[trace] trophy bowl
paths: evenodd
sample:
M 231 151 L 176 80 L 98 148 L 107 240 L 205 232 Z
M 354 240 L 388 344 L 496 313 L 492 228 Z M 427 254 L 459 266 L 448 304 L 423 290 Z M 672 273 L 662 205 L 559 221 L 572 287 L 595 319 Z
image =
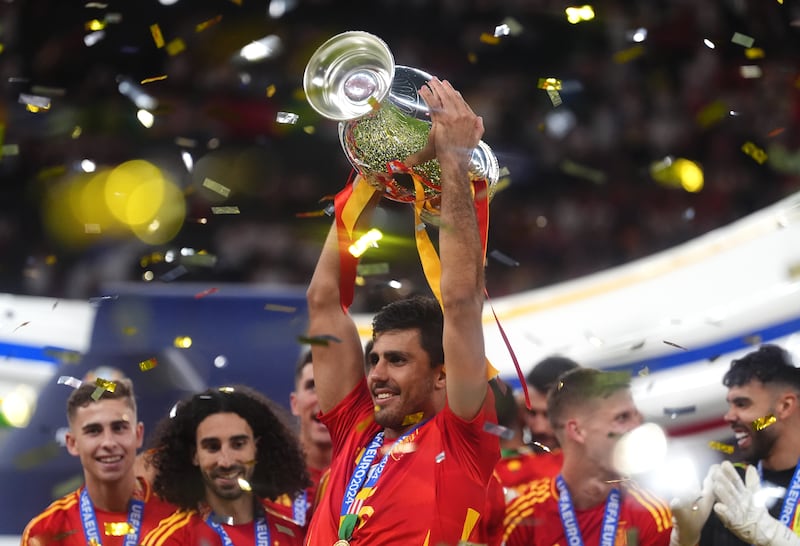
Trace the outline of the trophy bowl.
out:
M 339 138 L 346 157 L 363 178 L 390 199 L 402 202 L 415 202 L 415 188 L 410 176 L 396 172 L 392 165 L 423 149 L 426 145 L 431 125 L 429 110 L 418 91 L 432 79 L 431 75 L 417 68 L 395 65 L 393 56 L 387 45 L 380 39 L 366 32 L 350 31 L 333 37 L 320 46 L 310 59 L 304 75 L 304 87 L 309 104 L 324 117 L 339 121 Z M 470 180 L 486 179 L 489 200 L 494 194 L 499 177 L 498 161 L 488 145 L 481 140 L 471 155 L 469 171 Z M 431 214 L 437 214 L 441 172 L 439 163 L 435 159 L 411 168 L 423 182 L 426 210 Z

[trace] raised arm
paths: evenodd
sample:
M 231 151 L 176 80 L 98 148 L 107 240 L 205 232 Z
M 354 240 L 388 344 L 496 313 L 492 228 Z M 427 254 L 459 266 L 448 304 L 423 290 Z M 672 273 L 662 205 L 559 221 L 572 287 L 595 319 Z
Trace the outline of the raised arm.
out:
M 327 344 L 312 344 L 311 348 L 316 391 L 321 410 L 327 412 L 346 396 L 364 376 L 363 350 L 356 326 L 350 315 L 343 310 L 340 303 L 340 267 L 337 230 L 334 222 L 329 232 L 306 294 L 309 314 L 309 336 L 313 338 L 325 336 Z M 377 193 L 362 214 L 356 227 L 356 233 L 367 224 L 381 194 Z M 357 183 L 367 183 L 360 179 Z
M 421 93 L 431 111 L 432 126 L 430 139 L 441 168 L 441 226 L 439 232 L 439 249 L 441 265 L 441 291 L 444 319 L 443 343 L 445 359 L 447 398 L 451 410 L 462 419 L 472 420 L 482 407 L 487 388 L 486 365 L 482 325 L 482 311 L 484 295 L 483 256 L 475 209 L 468 174 L 470 156 L 483 134 L 483 123 L 449 82 L 434 78 Z

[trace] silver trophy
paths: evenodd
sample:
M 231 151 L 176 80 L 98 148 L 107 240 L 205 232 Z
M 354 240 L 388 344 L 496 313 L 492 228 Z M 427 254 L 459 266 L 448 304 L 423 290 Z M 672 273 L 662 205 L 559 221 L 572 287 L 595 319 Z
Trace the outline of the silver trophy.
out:
M 401 202 L 414 202 L 416 190 L 406 177 L 398 176 L 390 166 L 392 161 L 401 161 L 425 147 L 431 126 L 429 109 L 418 92 L 433 76 L 419 69 L 395 65 L 393 56 L 387 45 L 379 38 L 366 32 L 350 31 L 331 37 L 317 49 L 307 64 L 304 75 L 304 87 L 308 103 L 322 116 L 339 122 L 340 143 L 353 167 L 372 185 L 384 193 L 384 197 Z M 499 177 L 499 169 L 497 159 L 488 145 L 481 140 L 472 153 L 469 172 L 471 180 L 486 179 L 489 199 L 493 196 Z M 438 161 L 432 160 L 413 167 L 414 172 L 419 175 L 424 185 L 426 208 L 431 212 L 436 212 L 440 187 L 440 167 Z

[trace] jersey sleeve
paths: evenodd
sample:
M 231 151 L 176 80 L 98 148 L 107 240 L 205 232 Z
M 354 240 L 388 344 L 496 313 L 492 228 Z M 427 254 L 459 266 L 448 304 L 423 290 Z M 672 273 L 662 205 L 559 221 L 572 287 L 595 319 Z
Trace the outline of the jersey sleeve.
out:
M 162 520 L 156 527 L 146 534 L 141 542 L 141 546 L 189 546 L 189 538 L 188 533 L 193 512 L 179 510 L 170 516 Z

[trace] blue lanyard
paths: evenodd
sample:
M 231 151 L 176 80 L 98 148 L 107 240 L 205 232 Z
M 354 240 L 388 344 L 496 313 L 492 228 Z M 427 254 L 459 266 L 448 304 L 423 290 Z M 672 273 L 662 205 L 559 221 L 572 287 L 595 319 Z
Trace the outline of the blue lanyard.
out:
M 556 478 L 556 484 L 559 494 L 558 507 L 566 537 L 566 542 L 571 546 L 583 546 L 584 542 L 578 524 L 577 519 L 570 495 L 563 477 L 559 474 Z M 620 491 L 615 488 L 609 492 L 606 503 L 605 512 L 600 531 L 600 546 L 613 546 L 616 536 L 620 513 Z
M 254 522 L 256 545 L 259 546 L 267 546 L 271 545 L 269 527 L 264 516 L 261 516 L 256 518 Z M 224 546 L 234 546 L 234 544 L 225 530 L 221 523 L 219 523 L 213 520 L 213 512 L 205 521 L 220 537 Z
M 308 500 L 308 494 L 307 490 L 304 490 L 295 497 L 292 504 L 293 518 L 301 527 L 305 526 L 309 507 Z
M 793 517 L 797 508 L 798 501 L 800 498 L 800 461 L 798 461 L 793 476 L 787 489 L 784 497 L 779 519 L 780 523 L 787 527 L 792 528 Z M 757 466 L 760 478 L 763 480 L 762 462 L 760 460 Z
M 358 494 L 364 489 L 373 488 L 381 475 L 391 454 L 391 450 L 387 451 L 378 463 L 373 468 L 372 464 L 384 442 L 384 431 L 382 430 L 376 434 L 359 459 L 345 491 L 340 512 L 339 539 L 349 540 L 356 523 L 358 511 L 363 501 L 355 502 Z M 402 435 L 395 441 L 395 445 L 399 445 L 402 441 L 425 423 L 427 419 L 418 423 Z
M 80 494 L 80 513 L 85 537 L 88 544 L 99 546 L 103 543 L 100 539 L 100 533 L 94 507 L 86 488 L 84 487 Z M 136 546 L 138 543 L 145 502 L 142 500 L 132 498 L 129 502 L 129 506 L 127 522 L 134 532 L 125 534 L 124 546 Z

